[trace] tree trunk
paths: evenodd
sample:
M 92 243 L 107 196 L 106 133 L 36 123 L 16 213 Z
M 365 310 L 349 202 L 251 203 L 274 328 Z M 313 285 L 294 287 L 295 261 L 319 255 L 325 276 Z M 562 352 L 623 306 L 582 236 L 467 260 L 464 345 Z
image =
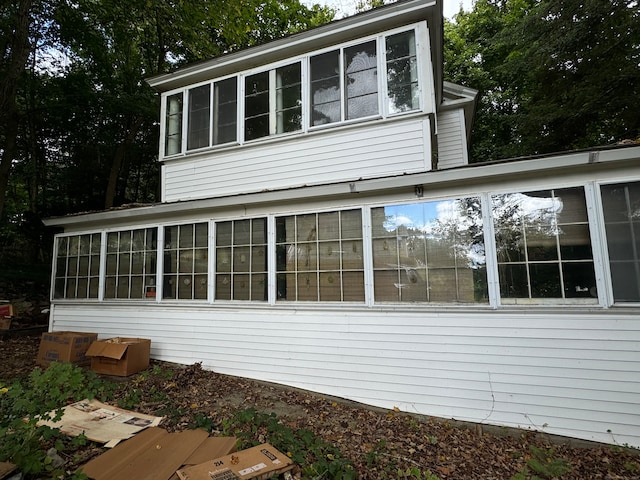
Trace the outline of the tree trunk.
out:
M 5 44 L 5 50 L 1 52 L 3 60 L 0 66 L 0 129 L 4 137 L 4 143 L 0 146 L 2 153 L 0 160 L 0 218 L 4 209 L 10 171 L 17 152 L 17 144 L 19 113 L 16 102 L 16 98 L 18 81 L 25 68 L 31 46 L 29 41 L 30 15 L 32 0 L 19 0 L 14 16 L 11 20 L 9 29 L 13 31 L 12 39 Z
M 143 122 L 143 117 L 136 117 L 131 120 L 129 129 L 125 138 L 118 146 L 114 155 L 107 186 L 105 194 L 105 209 L 108 209 L 114 206 L 114 202 L 117 189 L 117 184 L 120 171 L 128 148 L 133 142 Z

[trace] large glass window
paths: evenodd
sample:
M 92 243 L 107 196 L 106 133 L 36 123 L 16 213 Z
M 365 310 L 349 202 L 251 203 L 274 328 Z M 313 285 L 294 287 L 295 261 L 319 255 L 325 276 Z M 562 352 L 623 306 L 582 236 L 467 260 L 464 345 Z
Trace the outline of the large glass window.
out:
M 210 102 L 211 85 L 207 84 L 189 90 L 189 105 L 188 124 L 187 149 L 194 149 L 209 146 L 210 124 Z
M 340 50 L 333 51 L 314 56 L 310 58 L 311 112 L 310 124 L 313 126 L 327 124 L 341 121 L 341 102 L 340 67 Z
M 157 228 L 152 228 L 109 232 L 107 236 L 107 246 L 105 292 L 104 297 L 108 299 L 153 299 L 156 295 L 157 243 Z
M 484 242 L 480 198 L 469 198 L 380 207 L 372 209 L 372 241 L 374 284 L 374 297 L 377 302 L 401 302 L 488 303 L 488 297 Z
M 640 182 L 629 183 L 601 186 L 601 191 L 608 251 L 614 300 L 618 302 L 640 302 Z
M 386 61 L 387 83 L 387 100 L 389 113 L 395 113 L 418 109 L 419 103 L 418 72 L 416 51 L 415 30 L 404 32 L 386 37 Z
M 361 209 L 287 216 L 276 218 L 276 250 L 277 300 L 286 301 L 364 302 L 364 271 Z
M 183 95 L 182 93 L 167 96 L 166 105 L 165 128 L 165 155 L 173 155 L 182 152 L 182 129 Z
M 248 76 L 245 79 L 245 140 L 251 140 L 270 135 L 296 131 L 301 129 L 302 123 L 301 80 L 301 67 L 299 62 L 290 65 Z
M 534 299 L 539 302 L 549 299 L 590 299 L 594 303 L 597 296 L 592 252 L 585 197 L 583 187 L 493 195 L 492 200 L 500 290 L 502 303 L 517 303 L 518 299 Z
M 163 299 L 206 299 L 208 290 L 208 223 L 198 223 L 164 227 L 164 262 Z
M 356 119 L 378 114 L 378 88 L 377 65 L 377 52 L 376 41 L 365 42 L 345 49 L 345 71 L 346 119 Z
M 99 288 L 101 237 L 100 233 L 88 234 L 60 237 L 57 245 L 54 290 L 54 299 L 69 299 L 98 298 Z
M 268 297 L 267 266 L 267 231 L 265 218 L 220 222 L 216 223 L 216 250 L 215 299 L 220 300 L 243 300 L 266 301 Z

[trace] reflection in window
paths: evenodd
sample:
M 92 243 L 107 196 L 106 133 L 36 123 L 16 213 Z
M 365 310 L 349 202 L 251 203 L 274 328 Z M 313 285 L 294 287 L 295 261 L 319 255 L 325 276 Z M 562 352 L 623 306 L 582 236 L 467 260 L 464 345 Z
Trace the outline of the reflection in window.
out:
M 555 299 L 590 298 L 595 302 L 596 293 L 594 267 L 584 191 L 581 187 L 563 189 L 494 195 L 492 199 L 500 289 L 503 303 L 509 303 L 509 299 Z
M 484 244 L 480 198 L 459 199 L 382 207 L 372 209 L 372 237 L 374 280 L 374 295 L 376 302 L 457 302 L 461 303 L 488 302 Z
M 96 233 L 61 237 L 58 240 L 56 256 L 54 290 L 54 299 L 98 298 L 100 265 L 101 234 Z
M 277 299 L 290 301 L 364 302 L 364 271 L 362 251 L 362 225 L 361 210 L 351 210 L 288 216 L 276 218 L 276 251 Z
M 208 269 L 208 223 L 198 223 L 164 227 L 164 258 L 163 299 L 206 299 L 208 287 L 207 277 Z
M 386 38 L 387 93 L 389 113 L 395 113 L 418 109 L 419 105 L 418 73 L 417 67 L 415 33 L 413 29 L 399 34 L 392 35 Z
M 267 263 L 267 235 L 265 218 L 258 218 L 223 222 L 216 223 L 216 252 L 215 299 L 220 300 L 243 300 L 264 301 L 268 300 Z
M 187 149 L 194 149 L 209 146 L 210 118 L 210 94 L 211 86 L 209 84 L 198 87 L 189 90 L 189 107 L 188 122 Z
M 605 227 L 614 299 L 617 302 L 640 302 L 640 182 L 609 185 L 601 187 Z
M 378 114 L 378 89 L 376 40 L 344 49 L 345 61 L 346 119 L 356 119 Z
M 129 230 L 107 233 L 107 255 L 106 260 L 105 299 L 141 299 L 146 298 L 151 299 L 155 298 L 156 279 L 157 233 L 157 228 Z
M 245 140 L 251 140 L 269 135 L 269 71 L 249 76 L 245 77 Z
M 167 96 L 166 105 L 165 128 L 166 128 L 165 137 L 165 155 L 173 155 L 181 152 L 182 148 L 182 119 L 183 97 L 182 93 Z
M 310 62 L 311 90 L 311 125 L 314 126 L 337 122 L 341 121 L 340 55 L 340 51 L 337 50 L 311 57 Z

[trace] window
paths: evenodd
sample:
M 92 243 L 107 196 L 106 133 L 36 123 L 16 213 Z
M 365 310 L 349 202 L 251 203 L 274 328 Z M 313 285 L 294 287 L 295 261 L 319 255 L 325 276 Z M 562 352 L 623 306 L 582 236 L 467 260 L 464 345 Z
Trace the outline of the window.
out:
M 58 239 L 55 274 L 54 299 L 75 299 L 98 298 L 99 286 L 101 237 L 99 233 L 62 237 Z
M 377 52 L 376 41 L 371 41 L 362 44 L 353 46 L 345 49 L 345 70 L 346 110 L 345 117 L 349 120 L 375 115 L 378 113 L 378 89 L 377 66 Z
M 236 141 L 237 119 L 237 77 L 233 77 L 214 83 L 213 114 L 213 145 L 218 145 Z
M 198 223 L 164 227 L 164 264 L 163 299 L 206 299 L 208 290 L 208 223 Z
M 189 90 L 189 110 L 188 123 L 187 150 L 209 146 L 210 122 L 210 99 L 211 85 L 207 84 Z
M 156 284 L 157 254 L 157 228 L 144 229 L 109 232 L 107 236 L 106 276 L 105 281 L 105 299 L 155 299 Z
M 296 131 L 301 129 L 302 124 L 301 79 L 301 66 L 299 62 L 286 66 L 245 77 L 245 140 L 251 140 L 271 135 Z
M 488 295 L 480 198 L 469 198 L 380 207 L 371 210 L 374 287 L 375 302 L 429 302 L 488 303 Z
M 340 50 L 333 51 L 310 57 L 311 113 L 311 117 L 310 121 L 312 126 L 332 123 L 342 121 L 341 106 Z
M 389 113 L 396 113 L 419 109 L 419 99 L 418 76 L 415 35 L 415 30 L 404 32 L 386 37 L 387 96 L 388 108 Z
M 164 154 L 167 156 L 176 154 L 182 152 L 182 120 L 183 98 L 182 93 L 167 96 L 166 107 L 165 126 L 166 130 L 165 137 L 165 150 Z
M 597 297 L 593 259 L 584 190 L 580 188 L 561 189 L 496 195 L 492 197 L 500 292 L 503 303 L 517 303 L 517 299 L 535 299 L 539 302 L 549 299 L 590 299 L 594 304 Z
M 276 252 L 277 300 L 286 301 L 364 302 L 364 274 L 361 209 L 288 216 L 276 218 Z
M 265 217 L 256 219 L 251 219 L 220 222 L 216 224 L 216 270 L 215 281 L 216 288 L 215 299 L 220 300 L 243 300 L 266 301 L 268 297 L 267 266 L 267 234 Z
M 619 302 L 640 302 L 640 182 L 629 183 L 601 186 L 607 246 L 608 250 L 614 301 Z

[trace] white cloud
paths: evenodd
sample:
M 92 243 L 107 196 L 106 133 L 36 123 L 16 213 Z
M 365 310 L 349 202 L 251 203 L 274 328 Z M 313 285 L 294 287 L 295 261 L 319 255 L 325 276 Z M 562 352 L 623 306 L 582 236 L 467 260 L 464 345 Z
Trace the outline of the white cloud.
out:
M 316 4 L 326 5 L 332 8 L 336 11 L 336 18 L 341 18 L 355 14 L 358 0 L 303 0 L 303 3 L 309 6 Z M 471 11 L 473 0 L 443 0 L 443 14 L 445 18 L 452 19 L 454 15 L 458 13 L 461 5 L 465 11 Z

